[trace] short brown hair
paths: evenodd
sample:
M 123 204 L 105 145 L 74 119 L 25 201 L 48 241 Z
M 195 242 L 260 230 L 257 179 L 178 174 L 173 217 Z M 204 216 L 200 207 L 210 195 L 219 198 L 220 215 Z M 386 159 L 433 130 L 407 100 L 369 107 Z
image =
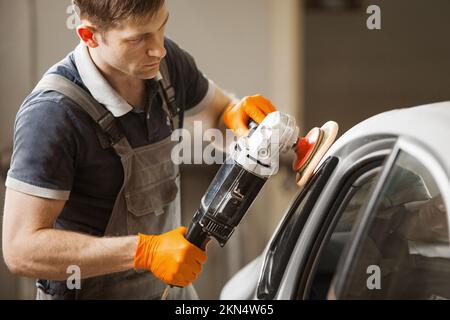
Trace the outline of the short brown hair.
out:
M 106 30 L 115 25 L 119 22 L 128 19 L 132 19 L 137 20 L 141 18 L 154 16 L 164 4 L 166 0 L 73 0 L 74 5 L 79 8 L 77 8 L 81 18 L 86 18 L 102 30 Z

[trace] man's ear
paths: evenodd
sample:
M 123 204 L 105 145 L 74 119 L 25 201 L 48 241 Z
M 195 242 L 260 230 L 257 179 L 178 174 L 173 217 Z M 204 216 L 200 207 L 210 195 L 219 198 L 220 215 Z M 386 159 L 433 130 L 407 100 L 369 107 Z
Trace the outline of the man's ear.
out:
M 97 40 L 96 40 L 94 35 L 95 29 L 85 24 L 81 24 L 81 25 L 77 27 L 77 33 L 79 37 L 87 46 L 91 48 L 95 48 L 99 45 Z

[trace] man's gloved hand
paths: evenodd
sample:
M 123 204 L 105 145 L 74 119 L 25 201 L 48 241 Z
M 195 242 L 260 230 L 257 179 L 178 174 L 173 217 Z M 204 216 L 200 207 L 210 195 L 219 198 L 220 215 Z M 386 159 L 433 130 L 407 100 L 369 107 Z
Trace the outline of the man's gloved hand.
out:
M 238 104 L 231 103 L 226 109 L 224 113 L 224 124 L 238 136 L 247 136 L 249 132 L 248 123 L 250 118 L 259 124 L 263 121 L 266 116 L 271 113 L 276 111 L 276 109 L 269 100 L 261 95 L 257 95 L 253 96 L 244 97 Z
M 201 271 L 202 265 L 207 260 L 206 253 L 186 240 L 184 236 L 187 230 L 184 226 L 160 235 L 147 235 L 139 234 L 139 240 L 134 259 L 134 269 L 147 269 L 160 279 L 167 284 L 183 287 L 187 286 L 195 280 Z

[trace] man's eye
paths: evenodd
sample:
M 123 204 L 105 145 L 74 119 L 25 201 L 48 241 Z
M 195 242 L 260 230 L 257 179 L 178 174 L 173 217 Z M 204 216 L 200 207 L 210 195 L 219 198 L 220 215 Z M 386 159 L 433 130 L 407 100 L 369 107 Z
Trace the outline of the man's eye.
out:
M 142 41 L 144 39 L 141 37 L 138 38 L 128 39 L 129 42 L 134 43 L 138 43 Z

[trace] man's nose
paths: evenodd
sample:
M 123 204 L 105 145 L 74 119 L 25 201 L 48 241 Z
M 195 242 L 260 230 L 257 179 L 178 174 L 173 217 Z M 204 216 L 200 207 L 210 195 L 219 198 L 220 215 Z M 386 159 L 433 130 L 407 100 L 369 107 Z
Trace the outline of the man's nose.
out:
M 160 59 L 163 59 L 166 55 L 166 50 L 163 45 L 159 45 L 152 48 L 148 49 L 147 54 L 151 57 L 156 57 Z

